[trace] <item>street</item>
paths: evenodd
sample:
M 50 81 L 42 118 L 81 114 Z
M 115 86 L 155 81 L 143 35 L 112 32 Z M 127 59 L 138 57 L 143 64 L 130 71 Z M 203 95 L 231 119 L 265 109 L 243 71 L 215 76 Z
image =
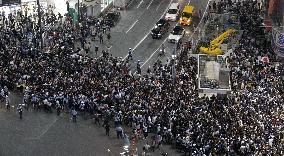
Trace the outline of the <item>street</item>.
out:
M 95 125 L 93 120 L 91 118 L 85 119 L 80 115 L 78 117 L 78 122 L 74 124 L 71 120 L 69 114 L 64 112 L 60 116 L 56 116 L 55 109 L 52 113 L 48 113 L 42 110 L 33 110 L 31 107 L 28 111 L 24 109 L 22 121 L 19 117 L 16 108 L 17 104 L 21 103 L 22 98 L 21 94 L 11 93 L 11 103 L 12 107 L 11 110 L 6 110 L 3 102 L 0 102 L 0 126 L 1 124 L 0 133 L 0 155 L 3 156 L 75 156 L 116 156 L 123 151 L 123 140 L 117 139 L 115 134 L 114 125 L 111 125 L 110 137 L 105 135 L 105 129 L 101 126 Z M 161 150 L 157 150 L 150 155 L 160 155 L 165 151 L 172 155 L 182 155 L 178 153 L 168 145 L 164 145 Z M 137 147 L 139 152 L 141 153 L 142 149 L 146 142 L 150 142 L 150 137 L 149 140 L 139 140 Z M 127 127 L 125 127 L 125 131 L 130 135 L 132 131 Z
M 280 1 L 271 0 L 264 4 L 259 1 L 165 0 L 66 0 L 60 4 L 52 0 L 48 0 L 45 7 L 41 5 L 43 0 L 27 2 L 23 1 L 0 0 L 1 19 L 0 44 L 0 156 L 152 156 L 255 155 L 284 155 L 283 114 L 284 83 L 283 78 L 284 29 L 276 26 L 280 23 L 272 19 L 278 12 Z M 177 25 L 178 19 L 189 27 Z M 161 18 L 175 20 L 169 23 Z M 165 53 L 161 56 L 160 49 Z M 182 12 L 182 17 L 177 15 Z
M 56 116 L 55 113 L 50 114 L 43 111 L 31 110 L 28 111 L 24 110 L 22 120 L 18 119 L 18 114 L 15 108 L 17 104 L 21 103 L 22 96 L 14 93 L 11 97 L 12 103 L 15 107 L 8 111 L 4 108 L 4 104 L 1 102 L 0 117 L 0 122 L 1 126 L 0 131 L 0 156 L 25 155 L 29 156 L 38 155 L 51 156 L 58 155 L 70 155 L 115 156 L 122 152 L 123 142 L 116 139 L 115 132 L 112 126 L 110 137 L 105 136 L 105 132 L 104 127 L 94 126 L 92 119 L 86 120 L 79 116 L 78 123 L 75 124 L 70 121 L 70 117 L 68 113 L 63 113 L 59 116 Z M 169 34 L 178 22 L 170 22 L 170 28 L 166 35 L 161 39 L 152 39 L 150 32 L 156 22 L 164 16 L 169 6 L 174 0 L 145 0 L 141 1 L 137 0 L 133 0 L 126 10 L 121 10 L 121 19 L 115 27 L 111 29 L 111 39 L 109 43 L 105 40 L 101 45 L 98 41 L 91 41 L 91 51 L 89 55 L 93 57 L 100 57 L 102 49 L 108 49 L 112 56 L 124 59 L 128 56 L 128 48 L 132 48 L 134 60 L 131 63 L 133 74 L 135 71 L 135 67 L 138 60 L 140 60 L 142 67 L 142 73 L 149 67 L 153 65 L 158 58 L 158 53 L 161 46 L 164 42 L 166 55 L 161 58 L 162 62 L 166 62 L 166 60 L 171 58 L 171 54 L 174 48 L 174 44 L 166 41 Z M 193 24 L 185 28 L 187 33 L 182 40 L 186 42 L 193 32 L 193 25 L 197 26 L 199 22 L 199 18 L 194 18 Z M 169 146 L 165 146 L 151 154 L 156 155 L 160 155 L 164 150 L 171 155 L 180 155 L 176 151 Z M 197 9 L 204 11 L 208 1 L 191 0 L 190 3 Z M 142 140 L 137 146 L 140 153 L 146 141 Z M 185 4 L 189 3 L 189 0 L 180 2 L 180 9 L 182 10 Z M 95 55 L 94 48 L 97 44 L 100 49 L 98 55 Z
M 174 43 L 168 43 L 166 40 L 172 30 L 177 23 L 178 22 L 170 22 L 170 26 L 169 30 L 162 39 L 152 39 L 150 31 L 154 26 L 157 21 L 161 18 L 163 18 L 169 6 L 175 0 L 145 0 L 141 1 L 137 0 L 133 0 L 127 9 L 121 11 L 121 19 L 115 27 L 111 29 L 111 37 L 110 43 L 106 43 L 100 44 L 96 40 L 95 44 L 105 48 L 102 48 L 106 50 L 109 48 L 109 52 L 115 57 L 120 57 L 125 60 L 128 54 L 128 49 L 132 48 L 133 52 L 132 73 L 134 73 L 136 69 L 136 64 L 139 59 L 140 61 L 143 73 L 148 67 L 153 65 L 158 58 L 159 52 L 160 47 L 164 42 L 166 55 L 159 59 L 164 63 L 171 58 L 172 52 L 174 49 Z M 203 13 L 207 5 L 208 0 L 203 1 L 197 0 L 188 0 L 184 1 L 179 1 L 181 13 L 184 7 L 188 3 L 192 5 L 196 8 L 197 13 L 199 9 Z M 184 26 L 186 34 L 182 40 L 184 42 L 188 40 L 191 36 L 194 30 L 193 25 L 197 27 L 200 20 L 198 16 L 193 19 L 193 23 L 189 26 Z M 89 56 L 97 57 L 93 52 Z M 102 56 L 99 53 L 98 56 Z

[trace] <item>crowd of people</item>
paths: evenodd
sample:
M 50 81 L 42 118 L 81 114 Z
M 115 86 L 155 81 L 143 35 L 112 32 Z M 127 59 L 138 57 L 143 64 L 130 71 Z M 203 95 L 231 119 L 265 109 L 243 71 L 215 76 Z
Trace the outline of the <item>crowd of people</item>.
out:
M 37 30 L 28 28 L 29 21 L 25 20 L 18 27 L 11 19 L 0 31 L 2 37 L 0 43 L 0 69 L 1 99 L 9 101 L 9 90 L 24 90 L 24 107 L 42 108 L 49 111 L 55 108 L 59 112 L 64 109 L 71 111 L 75 123 L 77 111 L 94 115 L 96 123 L 100 124 L 102 119 L 108 136 L 112 121 L 116 128 L 118 138 L 123 137 L 123 129 L 120 125 L 127 125 L 133 129 L 133 135 L 138 137 L 140 135 L 147 140 L 149 132 L 155 134 L 153 138 L 153 146 L 159 147 L 163 143 L 174 144 L 176 148 L 190 155 L 279 155 L 283 155 L 284 149 L 283 105 L 283 63 L 275 64 L 275 55 L 270 45 L 270 41 L 265 36 L 263 28 L 257 27 L 260 23 L 257 6 L 248 0 L 237 10 L 241 17 L 241 26 L 244 31 L 239 47 L 228 58 L 231 70 L 232 93 L 224 97 L 199 97 L 196 83 L 197 77 L 197 60 L 189 55 L 185 49 L 177 56 L 176 77 L 172 77 L 172 65 L 173 61 L 166 64 L 157 63 L 144 74 L 131 75 L 129 62 L 108 55 L 98 58 L 93 58 L 76 53 L 73 45 L 75 39 L 71 36 L 77 30 L 66 28 L 59 31 L 60 27 L 52 28 L 61 34 L 52 38 L 52 46 L 49 52 L 39 51 L 36 46 L 37 40 L 29 42 L 27 34 Z M 80 31 L 83 38 L 87 33 L 83 25 Z M 260 60 L 265 56 L 269 57 L 269 62 L 264 63 Z

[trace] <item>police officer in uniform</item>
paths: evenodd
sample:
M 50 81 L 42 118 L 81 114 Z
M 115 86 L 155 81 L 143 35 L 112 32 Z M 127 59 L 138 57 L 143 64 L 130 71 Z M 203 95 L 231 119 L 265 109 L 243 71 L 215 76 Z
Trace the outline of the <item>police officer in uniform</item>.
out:
M 22 119 L 22 115 L 23 109 L 21 104 L 20 103 L 17 109 L 20 117 L 20 119 Z
M 61 106 L 59 102 L 60 101 L 56 101 L 56 108 L 57 116 L 59 116 L 61 112 Z
M 129 48 L 128 53 L 128 58 L 127 58 L 129 61 L 130 57 L 132 61 L 133 59 L 132 54 L 132 50 L 133 49 Z
M 98 46 L 95 46 L 95 54 L 97 55 L 99 48 Z
M 140 60 L 138 60 L 137 65 L 137 73 L 140 74 L 141 74 L 141 69 Z

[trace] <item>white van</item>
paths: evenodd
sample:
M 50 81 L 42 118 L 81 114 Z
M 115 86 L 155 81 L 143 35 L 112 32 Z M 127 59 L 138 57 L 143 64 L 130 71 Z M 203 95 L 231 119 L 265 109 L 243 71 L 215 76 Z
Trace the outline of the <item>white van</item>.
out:
M 177 3 L 172 3 L 169 8 L 165 16 L 165 18 L 166 20 L 175 21 L 178 19 L 179 13 L 180 12 L 179 8 L 179 4 Z

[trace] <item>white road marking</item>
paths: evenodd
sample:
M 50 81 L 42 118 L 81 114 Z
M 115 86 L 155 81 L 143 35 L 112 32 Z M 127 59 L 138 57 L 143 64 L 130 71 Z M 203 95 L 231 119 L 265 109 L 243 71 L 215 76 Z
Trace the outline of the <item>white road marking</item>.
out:
M 149 61 L 160 48 L 162 45 L 163 44 L 165 43 L 167 39 L 167 37 L 162 43 L 162 44 L 160 44 L 158 48 L 153 52 L 155 53 L 152 53 L 148 59 L 141 65 L 141 68 Z
M 171 0 L 168 6 L 161 16 L 160 19 L 163 18 L 163 17 L 166 13 L 171 4 L 172 4 L 173 0 Z
M 139 20 L 136 20 L 132 25 L 126 32 L 126 34 L 130 31 Z
M 142 38 L 138 44 L 132 49 L 132 53 L 133 55 L 133 51 L 145 40 L 150 33 L 152 31 L 150 31 L 143 37 L 145 38 Z M 123 59 L 124 60 L 128 57 L 128 53 Z
M 157 12 L 159 8 L 164 1 L 164 0 L 160 2 L 156 9 Z
M 147 61 L 148 62 L 150 60 L 159 49 L 162 44 L 168 39 L 166 38 L 163 42 L 158 48 L 158 49 L 155 50 L 150 56 L 142 65 L 141 67 L 145 65 Z M 173 0 L 171 0 L 171 1 L 168 6 L 166 10 L 164 12 L 160 18 L 161 19 L 165 14 Z M 149 31 L 149 33 L 150 33 L 150 32 Z
M 34 138 L 30 138 L 31 140 L 35 139 L 39 139 L 40 138 L 47 133 L 50 128 L 58 121 L 58 118 L 55 119 L 57 120 L 55 120 L 50 124 L 49 124 L 45 130 L 38 136 Z
M 132 50 L 132 55 L 134 51 L 144 40 L 145 40 L 150 33 L 152 28 L 151 28 L 149 32 L 145 35 L 143 39 L 141 40 L 140 41 Z M 161 16 L 160 19 L 162 18 L 168 9 L 173 0 L 171 0 L 171 1 L 168 6 L 167 8 Z M 128 53 L 123 59 L 123 61 L 128 57 Z
M 147 7 L 147 11 L 148 10 L 153 1 L 154 0 L 151 0 L 151 1 Z
M 128 7 L 136 0 L 132 0 L 128 5 L 127 7 Z
M 134 50 L 143 42 L 150 33 L 152 31 L 149 31 L 144 37 L 133 49 Z
M 140 5 L 145 1 L 141 0 L 137 7 L 137 10 L 140 6 Z
M 190 40 L 191 40 L 193 36 L 197 30 L 197 29 L 203 20 L 204 17 L 207 12 L 209 6 L 210 0 L 208 0 L 207 6 L 206 7 L 204 11 L 201 19 L 196 28 L 193 32 L 189 39 Z

